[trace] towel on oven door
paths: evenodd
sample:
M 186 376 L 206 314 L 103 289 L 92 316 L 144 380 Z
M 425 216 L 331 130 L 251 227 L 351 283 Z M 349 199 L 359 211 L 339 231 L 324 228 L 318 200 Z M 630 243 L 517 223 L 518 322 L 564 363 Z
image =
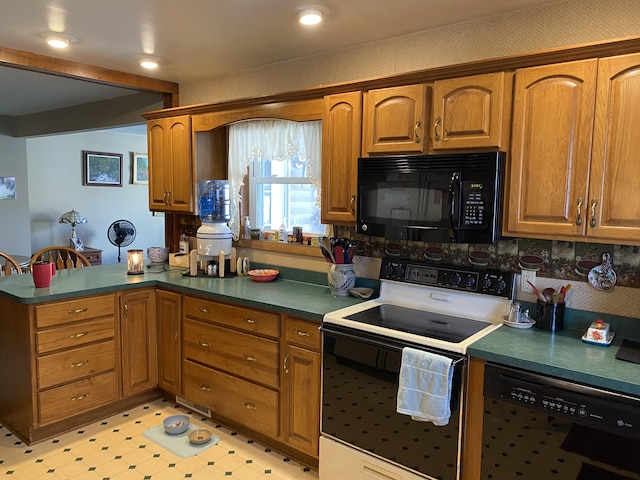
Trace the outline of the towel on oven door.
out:
M 409 415 L 415 420 L 422 421 L 431 421 L 437 426 L 443 426 L 447 424 L 451 415 L 450 404 L 452 380 L 453 375 L 452 360 L 447 357 L 416 349 L 405 347 L 402 353 L 402 362 L 400 370 L 399 383 L 397 398 L 397 413 Z

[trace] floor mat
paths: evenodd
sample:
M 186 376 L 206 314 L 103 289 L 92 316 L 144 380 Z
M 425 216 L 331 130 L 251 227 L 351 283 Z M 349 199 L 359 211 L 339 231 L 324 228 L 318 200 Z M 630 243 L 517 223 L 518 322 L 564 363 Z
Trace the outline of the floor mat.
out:
M 205 444 L 197 445 L 190 442 L 188 438 L 188 433 L 200 427 L 190 423 L 188 430 L 181 434 L 177 435 L 172 435 L 165 433 L 163 424 L 151 428 L 142 433 L 144 436 L 165 448 L 178 456 L 185 458 L 195 455 L 218 443 L 221 439 L 215 435 L 212 435 L 211 440 Z

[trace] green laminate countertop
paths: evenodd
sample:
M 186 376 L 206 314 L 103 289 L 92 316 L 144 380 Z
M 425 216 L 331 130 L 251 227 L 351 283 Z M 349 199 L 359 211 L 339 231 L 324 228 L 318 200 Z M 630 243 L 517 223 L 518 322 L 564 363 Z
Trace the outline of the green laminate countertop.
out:
M 273 282 L 254 282 L 247 276 L 227 278 L 191 277 L 182 275 L 183 269 L 173 269 L 159 272 L 147 268 L 144 275 L 127 275 L 126 262 L 78 269 L 59 270 L 53 278 L 49 288 L 35 288 L 31 274 L 16 275 L 8 277 L 0 277 L 0 294 L 17 302 L 25 304 L 35 304 L 128 289 L 146 287 L 165 287 L 174 291 L 189 293 L 214 300 L 228 301 L 238 304 L 290 314 L 313 320 L 321 321 L 325 313 L 352 305 L 363 301 L 352 297 L 332 297 L 328 286 L 285 279 L 280 276 Z
M 640 396 L 640 365 L 616 359 L 615 354 L 619 349 L 623 336 L 617 334 L 610 346 L 593 345 L 582 342 L 581 338 L 586 330 L 568 329 L 554 333 L 533 328 L 524 330 L 509 328 L 504 325 L 470 346 L 467 351 L 470 356 L 501 364 L 619 392 Z

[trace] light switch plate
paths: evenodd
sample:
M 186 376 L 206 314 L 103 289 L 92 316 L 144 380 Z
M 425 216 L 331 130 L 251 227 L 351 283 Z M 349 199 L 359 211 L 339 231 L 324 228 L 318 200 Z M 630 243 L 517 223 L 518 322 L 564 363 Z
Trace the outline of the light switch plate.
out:
M 531 282 L 531 284 L 535 285 L 536 275 L 536 270 L 531 270 L 521 269 L 521 281 L 520 288 L 521 292 L 526 293 L 533 293 L 532 287 L 526 282 Z

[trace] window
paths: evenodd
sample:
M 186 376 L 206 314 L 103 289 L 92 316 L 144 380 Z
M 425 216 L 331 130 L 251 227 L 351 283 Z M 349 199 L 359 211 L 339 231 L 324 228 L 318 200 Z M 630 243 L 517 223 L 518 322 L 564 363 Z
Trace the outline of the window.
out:
M 321 172 L 321 121 L 297 122 L 278 120 L 256 120 L 236 123 L 229 127 L 229 175 L 232 199 L 231 206 L 232 218 L 229 224 L 236 239 L 240 231 L 240 186 L 245 185 L 243 191 L 248 193 L 251 227 L 277 230 L 284 219 L 288 231 L 294 226 L 302 226 L 305 233 L 324 233 L 324 228 L 320 222 L 320 188 L 319 184 Z

